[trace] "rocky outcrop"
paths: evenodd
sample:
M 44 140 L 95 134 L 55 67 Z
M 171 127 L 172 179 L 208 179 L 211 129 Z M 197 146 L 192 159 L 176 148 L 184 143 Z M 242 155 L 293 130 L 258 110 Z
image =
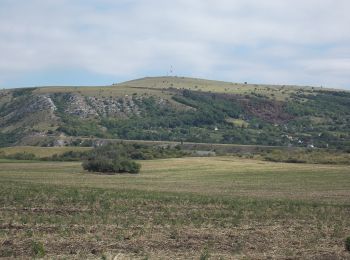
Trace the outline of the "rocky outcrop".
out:
M 91 117 L 106 117 L 123 118 L 127 118 L 133 116 L 139 116 L 143 110 L 143 109 L 140 105 L 145 97 L 141 96 L 132 96 L 126 95 L 122 97 L 104 97 L 88 96 L 84 96 L 75 93 L 65 94 L 64 103 L 64 112 L 70 115 L 74 115 L 84 119 Z M 167 101 L 159 97 L 156 101 L 158 105 L 163 106 L 169 105 Z
M 4 126 L 4 125 L 17 122 L 29 117 L 33 117 L 36 113 L 41 112 L 46 112 L 48 117 L 55 118 L 54 111 L 57 109 L 52 99 L 47 95 L 38 95 L 36 96 L 28 96 L 27 98 L 23 99 L 14 100 L 14 101 L 7 104 L 2 108 L 2 115 L 0 119 L 0 126 Z
M 100 115 L 106 117 L 128 117 L 132 115 L 139 115 L 140 113 L 140 109 L 132 97 L 128 96 L 123 96 L 125 97 L 114 97 L 104 98 L 88 97 L 86 98 L 88 102 L 94 109 Z
M 97 111 L 88 104 L 85 97 L 78 94 L 68 94 L 66 98 L 66 102 L 65 113 L 78 116 L 82 118 L 86 118 L 90 116 L 96 116 L 98 115 Z

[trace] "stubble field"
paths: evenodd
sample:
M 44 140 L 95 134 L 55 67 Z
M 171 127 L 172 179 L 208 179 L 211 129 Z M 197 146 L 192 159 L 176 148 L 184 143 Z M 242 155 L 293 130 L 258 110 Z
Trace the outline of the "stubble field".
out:
M 141 173 L 137 175 L 103 176 L 84 172 L 79 163 L 55 162 L 42 162 L 22 163 L 7 161 L 0 163 L 0 257 L 25 258 L 37 257 L 67 259 L 162 259 L 350 259 L 350 254 L 345 250 L 344 241 L 350 234 L 350 166 L 340 166 L 275 163 L 225 157 L 189 158 L 143 161 Z

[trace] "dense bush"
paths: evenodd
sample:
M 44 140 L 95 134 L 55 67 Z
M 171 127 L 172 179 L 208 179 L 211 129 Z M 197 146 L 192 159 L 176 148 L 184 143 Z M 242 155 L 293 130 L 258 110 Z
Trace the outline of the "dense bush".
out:
M 128 152 L 125 145 L 120 144 L 108 144 L 103 146 L 97 147 L 92 150 L 84 161 L 82 165 L 84 169 L 93 172 L 97 172 L 109 174 L 120 173 L 137 173 L 140 171 L 141 165 L 131 160 L 130 154 Z
M 141 165 L 135 162 L 128 159 L 110 159 L 103 156 L 98 156 L 100 157 L 93 158 L 87 159 L 89 160 L 84 161 L 82 165 L 84 169 L 89 171 L 92 172 L 98 172 L 110 174 L 119 173 L 137 173 L 140 171 Z

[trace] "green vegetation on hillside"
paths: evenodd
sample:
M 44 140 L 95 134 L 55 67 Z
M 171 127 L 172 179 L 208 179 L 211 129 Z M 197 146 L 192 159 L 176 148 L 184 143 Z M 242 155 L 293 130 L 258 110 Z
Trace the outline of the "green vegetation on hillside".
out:
M 295 96 L 292 100 L 285 102 L 275 102 L 262 97 L 249 97 L 222 95 L 185 90 L 183 92 L 173 96 L 174 100 L 192 108 L 185 111 L 178 111 L 171 108 L 161 109 L 152 98 L 143 102 L 143 114 L 139 117 L 124 119 L 103 119 L 102 124 L 110 135 L 116 138 L 150 140 L 163 140 L 216 143 L 228 143 L 285 146 L 290 145 L 304 147 L 308 145 L 325 148 L 330 147 L 341 149 L 350 149 L 350 108 L 348 104 L 350 97 L 348 93 L 330 92 L 307 96 Z M 245 119 L 246 124 L 237 125 L 228 122 L 227 118 L 240 120 Z M 313 118 L 322 118 L 322 122 L 312 122 Z M 337 93 L 337 98 L 331 99 Z
M 0 146 L 6 146 L 16 143 L 22 144 L 31 140 L 48 137 L 57 138 L 62 134 L 69 136 L 164 141 L 176 141 L 239 144 L 281 146 L 331 148 L 350 151 L 350 92 L 327 90 L 316 88 L 301 88 L 285 86 L 247 85 L 182 78 L 149 78 L 104 88 L 49 88 L 9 91 L 0 96 L 0 115 L 4 118 L 0 120 Z M 45 145 L 44 141 L 37 141 L 41 145 Z M 51 145 L 51 141 L 47 141 L 47 145 Z

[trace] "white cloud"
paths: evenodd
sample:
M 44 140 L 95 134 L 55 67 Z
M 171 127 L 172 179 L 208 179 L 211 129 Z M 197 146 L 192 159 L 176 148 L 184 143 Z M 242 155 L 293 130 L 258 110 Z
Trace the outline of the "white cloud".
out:
M 135 1 L 89 0 L 85 1 L 51 0 L 46 1 L 32 0 L 0 0 L 0 73 L 2 77 L 2 84 L 10 84 L 11 79 L 33 71 L 48 70 L 63 67 L 83 69 L 94 73 L 110 75 L 124 78 L 139 75 L 144 71 L 152 71 L 162 74 L 172 64 L 180 71 L 189 75 L 231 80 L 263 81 L 267 83 L 278 83 L 319 84 L 330 83 L 334 86 L 350 87 L 349 65 L 350 53 L 350 33 L 348 28 L 350 17 L 347 13 L 350 8 L 350 2 L 345 0 L 330 1 L 272 0 L 195 0 L 159 1 L 153 0 Z

